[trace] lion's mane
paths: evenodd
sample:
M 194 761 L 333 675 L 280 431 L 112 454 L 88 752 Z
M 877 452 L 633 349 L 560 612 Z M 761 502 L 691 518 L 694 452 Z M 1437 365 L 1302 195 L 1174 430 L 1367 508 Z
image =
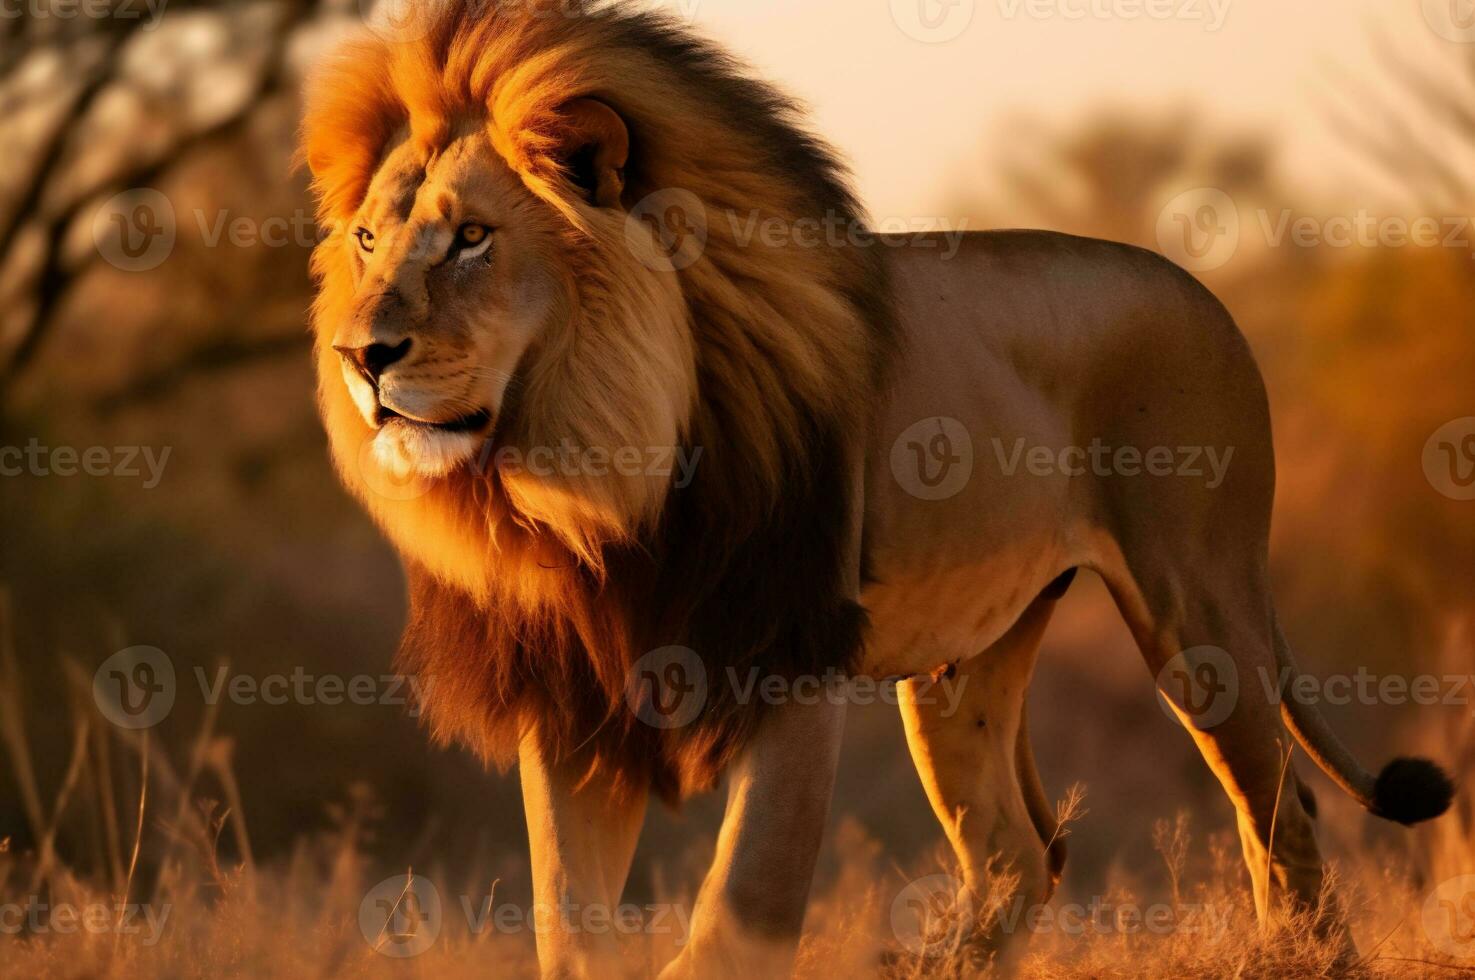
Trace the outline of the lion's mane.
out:
M 896 337 L 883 257 L 856 244 L 745 240 L 744 229 L 817 220 L 845 228 L 863 219 L 833 153 L 801 127 L 793 103 L 671 18 L 616 5 L 527 2 L 432 6 L 412 39 L 356 38 L 319 69 L 309 91 L 303 146 L 330 238 L 317 251 L 320 399 L 339 472 L 402 552 L 412 606 L 398 662 L 425 682 L 427 722 L 439 740 L 461 739 L 489 761 L 508 765 L 522 736 L 535 732 L 553 756 L 602 767 L 672 798 L 712 786 L 763 717 L 763 704 L 739 703 L 731 677 L 821 675 L 853 665 L 863 641 L 865 615 L 855 600 L 861 459 Z M 405 131 L 432 154 L 468 116 L 484 122 L 500 155 L 565 224 L 568 322 L 528 355 L 493 438 L 500 444 L 616 447 L 679 444 L 702 451 L 691 485 L 607 477 L 510 478 L 491 466 L 459 472 L 416 495 L 376 494 L 365 475 L 362 446 L 370 434 L 346 399 L 326 337 L 352 297 L 352 277 L 336 238 L 361 203 L 388 142 Z M 699 261 L 679 271 L 654 276 L 627 242 L 625 214 L 590 206 L 575 193 L 551 150 L 562 106 L 588 96 L 613 106 L 631 130 L 624 205 L 676 188 L 695 196 L 706 208 L 707 243 Z M 669 731 L 646 726 L 625 703 L 630 668 L 646 652 L 670 645 L 696 650 L 708 676 L 708 698 L 695 722 Z

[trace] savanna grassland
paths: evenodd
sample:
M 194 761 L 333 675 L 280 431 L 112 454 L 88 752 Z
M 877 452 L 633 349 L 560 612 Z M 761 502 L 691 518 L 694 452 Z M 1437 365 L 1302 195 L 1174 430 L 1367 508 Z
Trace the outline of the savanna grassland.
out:
M 252 859 L 229 739 L 217 733 L 213 714 L 192 746 L 171 747 L 97 728 L 86 690 L 74 690 L 73 750 L 53 796 L 42 801 L 14 690 L 14 650 L 5 648 L 5 751 L 38 823 L 40 847 L 24 851 L 0 842 L 0 901 L 4 902 L 3 974 L 20 977 L 408 976 L 537 976 L 532 911 L 506 897 L 526 888 L 520 865 L 485 853 L 430 856 L 420 868 L 380 883 L 372 854 L 380 812 L 364 788 L 330 811 L 331 829 L 301 836 L 286 854 L 261 862 Z M 1026 907 L 1010 900 L 1011 878 L 1000 873 L 989 894 L 960 897 L 945 848 L 900 867 L 854 817 L 841 817 L 827 847 L 827 873 L 817 889 L 800 954 L 797 976 L 960 977 L 1221 977 L 1450 976 L 1470 972 L 1475 939 L 1465 918 L 1475 886 L 1475 822 L 1466 800 L 1454 814 L 1393 844 L 1370 844 L 1363 835 L 1365 817 L 1333 806 L 1321 836 L 1334 856 L 1326 901 L 1343 911 L 1361 955 L 1349 963 L 1336 945 L 1319 938 L 1309 915 L 1269 934 L 1258 927 L 1237 843 L 1229 833 L 1200 833 L 1186 811 L 1123 831 L 1150 840 L 1157 862 L 1147 869 L 1114 864 L 1100 893 L 1088 897 L 1069 879 L 1051 905 Z M 574 928 L 610 929 L 619 936 L 633 975 L 650 974 L 675 953 L 685 938 L 695 876 L 665 887 L 662 873 L 648 901 L 631 905 L 623 928 L 576 908 L 563 913 Z M 1423 749 L 1467 761 L 1475 755 L 1475 722 L 1467 715 L 1423 736 Z M 100 839 L 107 859 L 97 868 L 74 867 L 61 852 L 66 828 L 81 823 Z M 997 964 L 962 941 L 964 923 L 1016 936 L 1016 955 Z M 1078 784 L 1058 804 L 1066 836 L 1089 824 L 1090 793 Z M 677 874 L 699 867 L 704 846 L 662 869 Z M 438 909 L 425 902 L 415 875 L 438 885 Z M 102 810 L 78 813 L 91 782 Z M 199 793 L 206 780 L 225 790 L 226 804 Z M 1448 651 L 1459 658 L 1470 637 L 1453 634 Z

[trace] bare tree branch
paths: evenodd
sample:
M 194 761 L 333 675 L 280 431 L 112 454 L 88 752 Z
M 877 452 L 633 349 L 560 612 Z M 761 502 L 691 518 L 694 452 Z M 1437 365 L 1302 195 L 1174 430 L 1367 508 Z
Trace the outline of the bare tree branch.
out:
M 170 364 L 143 374 L 124 387 L 99 399 L 94 405 L 97 410 L 105 413 L 159 400 L 202 374 L 226 371 L 245 365 L 284 356 L 304 354 L 309 347 L 308 337 L 299 320 L 294 321 L 264 336 L 248 336 L 229 328 L 219 336 L 192 349 Z
M 35 304 L 6 364 L 0 370 L 0 392 L 13 390 L 16 381 L 35 356 L 73 282 L 96 264 L 96 256 L 75 267 L 69 267 L 64 250 L 70 229 L 86 207 L 104 194 L 153 184 L 190 153 L 204 144 L 242 134 L 262 104 L 285 89 L 288 78 L 287 50 L 292 33 L 319 10 L 318 0 L 285 4 L 285 12 L 271 39 L 271 56 L 254 89 L 235 112 L 201 130 L 183 137 L 151 163 L 126 172 L 115 174 L 48 218 L 43 233 L 44 259 L 34 285 Z

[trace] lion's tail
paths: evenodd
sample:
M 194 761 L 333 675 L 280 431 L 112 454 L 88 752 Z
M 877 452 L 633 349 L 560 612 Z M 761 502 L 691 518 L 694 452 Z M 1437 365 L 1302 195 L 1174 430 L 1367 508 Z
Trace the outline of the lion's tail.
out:
M 1330 778 L 1374 815 L 1405 825 L 1412 825 L 1441 816 L 1452 804 L 1455 786 L 1449 775 L 1438 765 L 1426 758 L 1395 758 L 1376 776 L 1363 767 L 1332 730 L 1316 707 L 1289 695 L 1299 674 L 1288 644 L 1277 621 L 1274 627 L 1276 656 L 1284 679 L 1281 708 L 1285 724 L 1310 757 Z

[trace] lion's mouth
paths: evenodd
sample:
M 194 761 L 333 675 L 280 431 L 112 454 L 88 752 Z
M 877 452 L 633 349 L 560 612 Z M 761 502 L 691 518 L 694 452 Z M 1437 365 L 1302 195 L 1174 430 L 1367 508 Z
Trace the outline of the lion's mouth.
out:
M 381 428 L 390 425 L 400 425 L 422 430 L 450 433 L 468 433 L 483 431 L 491 423 L 491 413 L 485 409 L 480 409 L 467 415 L 451 420 L 436 422 L 417 419 L 406 416 L 390 408 L 380 405 L 375 411 L 375 424 Z

